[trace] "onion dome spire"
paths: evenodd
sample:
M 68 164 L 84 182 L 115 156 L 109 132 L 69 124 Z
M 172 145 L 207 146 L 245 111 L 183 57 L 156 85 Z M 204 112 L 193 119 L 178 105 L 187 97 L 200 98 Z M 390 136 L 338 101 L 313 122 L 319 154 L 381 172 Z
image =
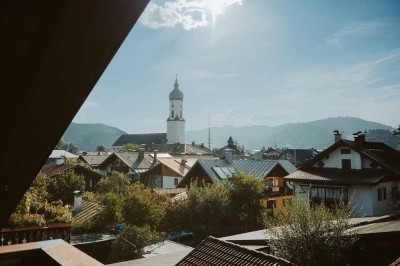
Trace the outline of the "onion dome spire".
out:
M 183 100 L 183 93 L 179 90 L 179 86 L 177 76 L 176 74 L 176 79 L 174 84 L 174 88 L 169 95 L 169 99 L 172 100 Z

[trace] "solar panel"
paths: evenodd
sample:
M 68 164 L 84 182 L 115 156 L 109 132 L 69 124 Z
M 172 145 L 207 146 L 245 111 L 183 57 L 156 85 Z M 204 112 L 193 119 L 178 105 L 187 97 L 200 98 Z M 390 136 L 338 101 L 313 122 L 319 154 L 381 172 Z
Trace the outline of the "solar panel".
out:
M 230 168 L 226 167 L 220 167 L 220 168 L 224 173 L 227 177 L 232 177 L 234 170 L 234 168 L 232 172 L 231 169 L 233 168 L 229 167 Z
M 212 167 L 212 168 L 216 173 L 220 179 L 225 179 L 227 178 L 226 174 L 222 171 L 220 167 Z

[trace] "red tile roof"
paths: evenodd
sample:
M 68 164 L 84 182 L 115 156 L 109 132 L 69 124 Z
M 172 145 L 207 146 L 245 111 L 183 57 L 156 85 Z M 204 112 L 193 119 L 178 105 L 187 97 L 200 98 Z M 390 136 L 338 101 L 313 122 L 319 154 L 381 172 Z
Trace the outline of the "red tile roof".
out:
M 56 163 L 51 163 L 43 166 L 41 170 L 43 173 L 50 177 L 64 170 L 67 170 L 72 169 L 76 167 L 76 165 L 66 164 L 57 165 Z
M 92 219 L 94 217 L 99 213 L 100 208 L 101 208 L 99 204 L 93 201 L 87 200 L 88 199 L 83 199 L 82 202 L 82 210 L 73 214 L 75 222 L 81 222 Z

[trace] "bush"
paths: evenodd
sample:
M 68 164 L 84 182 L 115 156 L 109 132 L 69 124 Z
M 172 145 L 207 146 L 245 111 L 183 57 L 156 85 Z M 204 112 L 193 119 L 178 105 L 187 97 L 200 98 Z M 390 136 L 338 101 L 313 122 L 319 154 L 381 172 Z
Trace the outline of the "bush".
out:
M 114 241 L 112 245 L 112 249 L 107 262 L 111 263 L 139 258 L 143 252 L 144 247 L 152 245 L 163 241 L 163 235 L 153 230 L 148 226 L 139 227 L 137 226 L 131 226 L 127 225 L 121 232 Z
M 296 199 L 280 210 L 275 209 L 272 217 L 268 216 L 265 217 L 265 223 L 269 234 L 273 240 L 269 241 L 272 253 L 280 257 L 282 257 L 298 265 L 312 266 L 323 265 L 343 265 L 343 255 L 354 243 L 357 239 L 355 232 L 349 233 L 351 226 L 349 219 L 353 210 L 349 207 L 352 203 L 346 204 L 341 198 L 329 209 L 323 202 L 318 205 L 311 205 L 308 197 L 303 200 Z
M 45 224 L 46 222 L 43 216 L 38 214 L 32 214 L 28 213 L 26 214 L 16 213 L 12 213 L 9 219 L 6 224 L 6 226 L 13 227 L 17 227 L 32 226 L 36 225 L 37 226 L 41 226 Z

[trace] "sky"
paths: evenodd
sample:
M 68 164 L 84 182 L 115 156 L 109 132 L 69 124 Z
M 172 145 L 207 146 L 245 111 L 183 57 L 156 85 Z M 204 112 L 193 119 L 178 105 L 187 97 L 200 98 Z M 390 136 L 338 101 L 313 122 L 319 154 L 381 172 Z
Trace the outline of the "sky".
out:
M 229 125 L 238 126 L 261 125 L 274 126 L 289 123 L 304 122 L 331 117 L 346 116 L 357 117 L 395 127 L 400 123 L 400 1 L 336 0 L 297 0 L 192 0 L 152 1 L 148 5 L 73 120 L 77 123 L 101 123 L 116 127 L 132 134 L 139 133 L 166 132 L 166 120 L 168 116 L 169 94 L 172 89 L 177 75 L 180 88 L 184 95 L 183 115 L 186 120 L 186 130 L 202 129 Z

